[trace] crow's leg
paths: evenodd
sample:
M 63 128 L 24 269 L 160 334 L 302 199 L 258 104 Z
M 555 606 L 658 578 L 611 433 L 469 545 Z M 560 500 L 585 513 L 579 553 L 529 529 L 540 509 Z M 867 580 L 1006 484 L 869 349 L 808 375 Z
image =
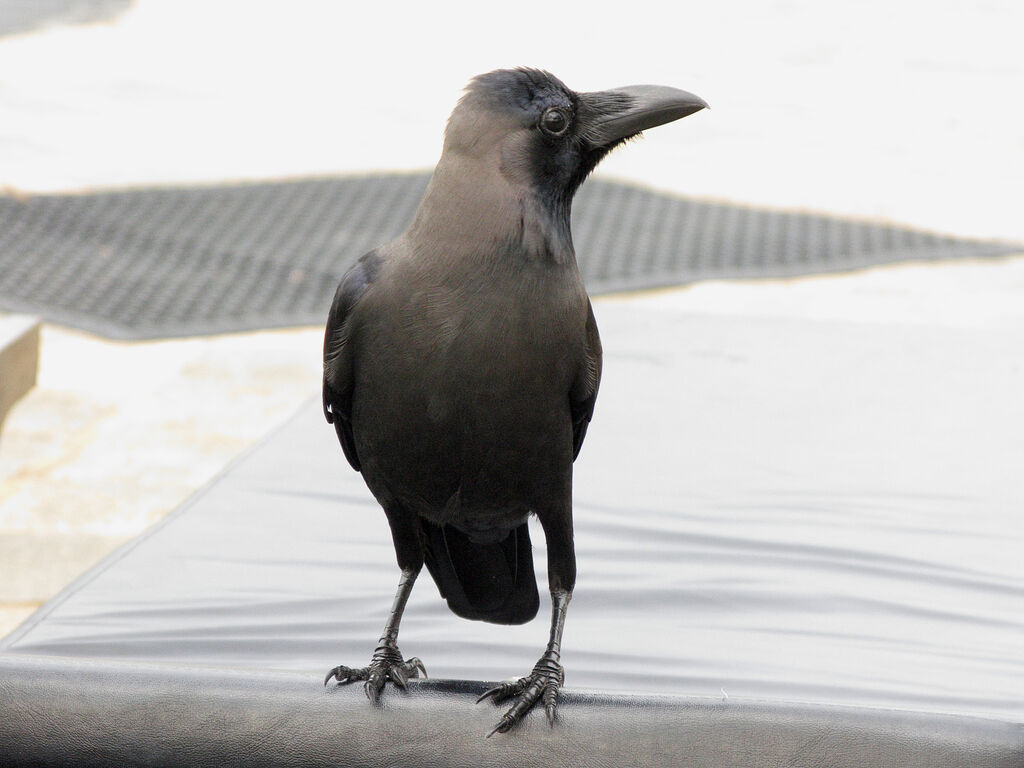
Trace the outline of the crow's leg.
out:
M 485 692 L 477 702 L 490 698 L 496 702 L 516 697 L 515 702 L 488 736 L 509 730 L 539 701 L 543 701 L 549 723 L 554 724 L 558 689 L 564 682 L 564 672 L 560 662 L 560 648 L 567 610 L 575 580 L 575 559 L 573 541 L 571 510 L 553 518 L 541 517 L 547 540 L 549 584 L 552 601 L 552 615 L 549 641 L 545 651 L 529 675 L 512 682 L 504 683 Z
M 404 660 L 396 644 L 402 616 L 416 579 L 423 565 L 422 547 L 419 539 L 418 526 L 414 518 L 399 508 L 385 509 L 392 531 L 397 559 L 402 572 L 395 598 L 384 630 L 368 666 L 361 668 L 351 668 L 342 664 L 334 668 L 326 676 L 325 685 L 335 678 L 340 684 L 363 679 L 365 693 L 370 700 L 376 703 L 381 691 L 388 680 L 404 689 L 409 678 L 417 678 L 421 672 L 425 678 L 427 674 L 421 659 L 415 657 Z
M 362 668 L 351 668 L 342 664 L 332 669 L 325 678 L 325 685 L 333 679 L 343 683 L 359 680 L 365 681 L 364 690 L 369 700 L 376 702 L 386 681 L 390 680 L 401 688 L 406 688 L 408 679 L 418 677 L 421 671 L 426 678 L 426 671 L 420 659 L 413 657 L 405 661 L 396 645 L 400 622 L 408 599 L 419 571 L 409 569 L 403 571 L 391 610 L 383 633 L 374 652 L 369 665 Z

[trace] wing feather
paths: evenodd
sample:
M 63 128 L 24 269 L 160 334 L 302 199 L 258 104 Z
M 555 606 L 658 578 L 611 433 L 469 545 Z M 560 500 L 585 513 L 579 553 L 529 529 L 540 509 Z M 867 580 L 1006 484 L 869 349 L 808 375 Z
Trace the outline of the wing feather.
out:
M 593 414 L 601 378 L 602 360 L 602 349 L 596 321 L 591 304 L 588 299 L 588 315 L 586 325 L 586 346 L 584 360 L 570 394 L 570 405 L 573 424 L 573 459 L 578 456 Z
M 352 391 L 354 386 L 353 353 L 350 341 L 352 328 L 351 315 L 353 309 L 373 282 L 379 270 L 381 258 L 375 249 L 364 255 L 346 272 L 338 286 L 328 317 L 325 333 L 323 360 L 323 407 L 326 420 L 334 425 L 343 450 L 350 464 L 358 471 L 361 467 L 355 444 L 351 422 Z

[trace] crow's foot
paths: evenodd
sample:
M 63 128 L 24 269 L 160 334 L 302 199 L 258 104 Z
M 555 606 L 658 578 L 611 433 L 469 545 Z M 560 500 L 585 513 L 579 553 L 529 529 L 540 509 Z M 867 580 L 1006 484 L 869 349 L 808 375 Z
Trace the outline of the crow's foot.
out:
M 333 668 L 327 675 L 324 682 L 325 687 L 333 678 L 340 684 L 361 680 L 365 681 L 364 691 L 370 700 L 376 703 L 385 684 L 389 680 L 401 688 L 406 689 L 408 679 L 418 677 L 420 673 L 427 677 L 426 671 L 420 659 L 415 657 L 404 660 L 396 645 L 383 643 L 376 648 L 369 665 L 363 668 L 352 668 L 342 665 Z
M 505 714 L 493 730 L 488 734 L 488 738 L 497 732 L 504 733 L 513 727 L 539 700 L 543 701 L 549 723 L 553 726 L 556 709 L 557 691 L 564 682 L 564 671 L 554 654 L 545 653 L 535 666 L 531 674 L 516 681 L 503 683 L 489 690 L 479 697 L 478 703 L 489 697 L 496 703 L 517 696 L 517 701 Z

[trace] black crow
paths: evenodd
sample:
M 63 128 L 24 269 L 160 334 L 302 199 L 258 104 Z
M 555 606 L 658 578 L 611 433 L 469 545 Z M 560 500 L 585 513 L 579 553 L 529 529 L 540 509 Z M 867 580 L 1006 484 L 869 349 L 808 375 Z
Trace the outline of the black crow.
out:
M 391 613 L 369 666 L 332 668 L 325 681 L 365 680 L 365 693 L 375 702 L 387 679 L 401 687 L 425 669 L 418 658 L 403 659 L 396 641 L 407 598 L 424 562 L 453 613 L 466 618 L 502 624 L 524 624 L 536 615 L 539 603 L 527 519 L 536 513 L 546 537 L 552 614 L 549 644 L 530 674 L 492 689 L 480 698 L 516 699 L 493 731 L 507 731 L 540 699 L 553 720 L 558 688 L 564 683 L 559 646 L 576 575 L 572 515 L 572 468 L 591 420 L 601 374 L 602 351 L 594 316 L 577 266 L 570 230 L 570 206 L 578 186 L 612 148 L 646 129 L 687 116 L 707 106 L 701 98 L 679 89 L 647 85 L 577 94 L 548 72 L 525 68 L 490 72 L 473 79 L 447 122 L 443 152 L 411 226 L 403 235 L 363 256 L 342 278 L 328 317 L 324 348 L 323 404 L 349 462 L 363 477 L 389 519 L 401 577 Z

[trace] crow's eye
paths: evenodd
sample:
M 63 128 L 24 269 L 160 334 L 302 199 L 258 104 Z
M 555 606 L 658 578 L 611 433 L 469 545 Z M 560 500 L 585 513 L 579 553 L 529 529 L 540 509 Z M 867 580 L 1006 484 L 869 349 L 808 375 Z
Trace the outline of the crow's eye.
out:
M 558 108 L 550 108 L 543 113 L 540 120 L 540 129 L 551 136 L 561 136 L 567 130 L 569 123 L 568 117 L 564 111 Z

